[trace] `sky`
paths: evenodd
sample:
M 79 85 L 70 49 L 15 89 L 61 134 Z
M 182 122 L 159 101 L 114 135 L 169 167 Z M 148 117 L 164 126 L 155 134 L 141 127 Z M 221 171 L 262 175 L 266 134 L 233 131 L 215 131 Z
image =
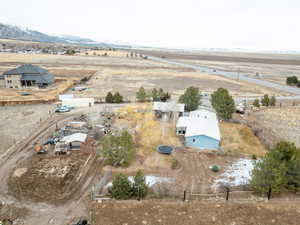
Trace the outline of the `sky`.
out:
M 158 47 L 195 49 L 208 48 L 239 48 L 253 50 L 275 50 L 300 51 L 300 31 L 299 27 L 300 17 L 300 0 L 146 0 L 42 0 L 1 0 L 0 9 L 0 22 L 13 25 L 17 25 L 49 34 L 61 34 L 74 35 L 93 39 L 97 41 L 120 41 L 138 45 Z

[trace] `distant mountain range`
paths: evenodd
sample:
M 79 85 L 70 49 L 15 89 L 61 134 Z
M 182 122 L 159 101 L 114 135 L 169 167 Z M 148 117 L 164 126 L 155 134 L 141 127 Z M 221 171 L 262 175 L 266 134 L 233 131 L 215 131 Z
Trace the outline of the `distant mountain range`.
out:
M 46 42 L 51 43 L 73 44 L 78 45 L 86 45 L 90 46 L 107 47 L 130 47 L 132 46 L 126 44 L 126 45 L 112 43 L 102 42 L 97 42 L 91 39 L 78 37 L 77 36 L 63 35 L 56 36 L 52 35 L 48 35 L 40 32 L 28 29 L 24 29 L 20 27 L 0 23 L 0 38 L 5 39 L 23 40 L 28 41 Z

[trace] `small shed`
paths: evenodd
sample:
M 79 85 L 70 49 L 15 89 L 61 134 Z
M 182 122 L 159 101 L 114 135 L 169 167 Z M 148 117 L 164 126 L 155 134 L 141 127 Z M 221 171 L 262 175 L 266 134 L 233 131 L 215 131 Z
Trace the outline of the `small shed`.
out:
M 174 117 L 172 118 L 177 119 L 184 111 L 185 104 L 178 104 L 175 102 L 154 102 L 153 105 L 153 109 L 155 112 L 156 116 L 163 119 L 164 120 L 169 120 L 167 119 Z
M 63 139 L 62 137 L 62 141 L 68 144 L 70 148 L 70 149 L 74 150 L 75 149 L 80 149 L 81 145 L 81 144 L 85 142 L 87 137 L 87 134 L 81 133 L 77 133 L 67 136 L 66 135 Z

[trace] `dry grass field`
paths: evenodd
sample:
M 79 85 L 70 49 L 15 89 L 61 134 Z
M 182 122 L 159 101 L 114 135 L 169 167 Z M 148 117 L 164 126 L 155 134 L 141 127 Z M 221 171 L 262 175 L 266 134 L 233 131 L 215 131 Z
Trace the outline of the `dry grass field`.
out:
M 242 154 L 249 155 L 264 156 L 267 150 L 266 149 L 260 141 L 254 134 L 252 130 L 248 127 L 242 124 L 238 124 L 225 122 L 221 122 L 220 125 L 222 140 L 221 145 L 223 149 L 227 152 L 237 153 Z
M 127 224 L 134 225 L 187 225 L 260 225 L 298 225 L 300 218 L 300 210 L 298 202 L 263 202 L 259 203 L 251 202 L 207 202 L 195 201 L 187 203 L 176 201 L 157 201 L 129 201 L 107 202 L 99 204 L 95 204 L 93 208 L 95 225 L 123 225 Z
M 265 109 L 255 112 L 251 113 L 246 119 L 248 123 L 257 134 L 264 144 L 268 145 L 268 146 L 272 147 L 281 140 L 285 140 L 293 142 L 300 148 L 300 140 L 299 136 L 300 130 L 300 107 L 284 107 L 282 108 L 273 108 Z

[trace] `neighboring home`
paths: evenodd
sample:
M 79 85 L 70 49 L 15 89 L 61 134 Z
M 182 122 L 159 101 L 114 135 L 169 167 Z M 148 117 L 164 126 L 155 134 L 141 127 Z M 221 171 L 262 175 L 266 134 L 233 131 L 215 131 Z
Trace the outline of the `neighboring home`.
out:
M 66 136 L 62 138 L 62 142 L 63 142 L 69 145 L 70 149 L 80 149 L 81 145 L 81 144 L 85 142 L 87 137 L 87 134 L 81 133 L 74 133 L 74 134 L 67 136 Z
M 48 71 L 42 68 L 29 64 L 25 64 L 17 68 L 7 71 L 3 73 L 5 87 L 8 88 L 18 88 L 39 87 L 45 87 L 49 85 L 54 83 L 54 76 L 48 73 Z M 0 80 L 0 84 L 1 86 L 1 82 Z
M 94 105 L 94 98 L 66 98 L 62 99 L 62 106 L 66 106 L 79 107 L 90 107 Z
M 167 120 L 172 117 L 175 119 L 183 113 L 185 105 L 183 104 L 178 104 L 175 102 L 154 102 L 153 105 L 153 109 L 155 112 L 156 116 L 161 118 L 165 120 Z
M 177 122 L 176 126 L 176 130 L 177 134 L 185 137 L 185 146 L 192 147 L 200 149 L 205 149 L 218 150 L 220 146 L 221 137 L 219 128 L 218 121 L 216 114 L 212 111 L 204 109 L 193 111 L 188 114 L 188 115 L 180 117 Z
M 3 87 L 5 87 L 5 80 L 3 75 L 0 75 L 0 88 Z

